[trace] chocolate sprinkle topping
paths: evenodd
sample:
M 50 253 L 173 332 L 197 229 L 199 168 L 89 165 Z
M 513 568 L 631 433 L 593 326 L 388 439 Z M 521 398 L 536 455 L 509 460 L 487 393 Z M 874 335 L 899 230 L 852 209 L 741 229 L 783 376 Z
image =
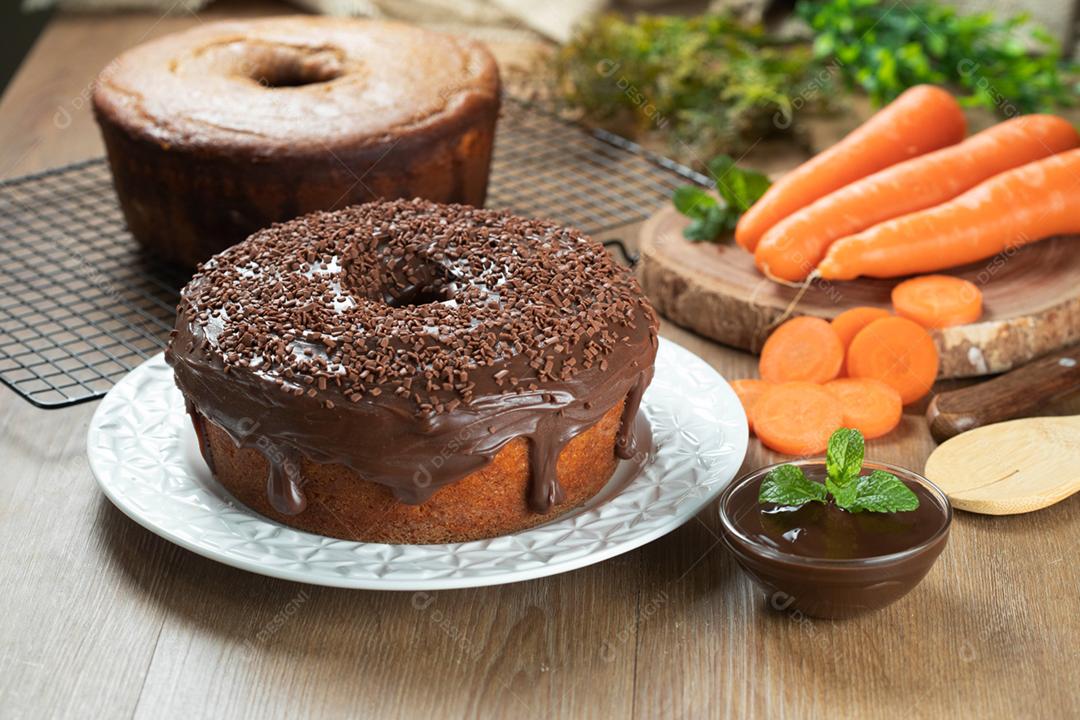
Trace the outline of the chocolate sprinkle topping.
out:
M 603 248 L 576 230 L 494 211 L 417 200 L 379 202 L 308 215 L 261 231 L 208 261 L 182 293 L 176 333 L 166 354 L 193 409 L 231 432 L 238 443 L 255 444 L 234 431 L 238 421 L 256 421 L 259 437 L 316 461 L 344 463 L 366 478 L 389 485 L 404 501 L 419 502 L 440 486 L 484 465 L 512 437 L 528 436 L 554 475 L 554 458 L 565 443 L 626 397 L 638 398 L 651 376 L 658 321 L 631 274 L 612 260 Z M 484 429 L 454 451 L 458 461 L 442 463 L 424 489 L 413 483 L 414 467 L 443 450 L 444 435 L 476 425 Z M 561 497 L 553 477 L 533 493 L 535 509 L 544 510 Z M 387 436 L 377 448 L 389 461 L 360 446 L 357 434 L 374 430 Z M 621 436 L 621 449 L 634 444 Z

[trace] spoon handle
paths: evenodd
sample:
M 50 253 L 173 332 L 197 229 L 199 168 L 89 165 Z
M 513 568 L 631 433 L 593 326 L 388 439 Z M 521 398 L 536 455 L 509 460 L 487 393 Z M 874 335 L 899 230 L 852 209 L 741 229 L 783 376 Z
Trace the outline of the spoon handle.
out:
M 1045 356 L 988 381 L 958 390 L 936 394 L 928 406 L 926 414 L 932 436 L 939 442 L 971 429 L 995 422 L 1034 415 L 1046 404 L 1080 390 L 1080 345 L 1076 345 Z

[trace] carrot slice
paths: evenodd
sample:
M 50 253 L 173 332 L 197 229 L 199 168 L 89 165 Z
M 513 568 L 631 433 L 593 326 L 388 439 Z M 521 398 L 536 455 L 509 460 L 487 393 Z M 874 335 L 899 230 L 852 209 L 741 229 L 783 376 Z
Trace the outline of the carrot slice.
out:
M 939 357 L 933 340 L 924 328 L 910 319 L 898 317 L 889 317 L 874 321 L 861 330 L 852 341 L 847 354 L 847 367 L 851 377 L 879 379 L 892 387 L 900 394 L 902 402 L 906 405 L 923 397 L 931 388 L 936 378 L 939 366 Z
M 792 455 L 806 455 L 822 453 L 827 447 L 830 435 L 842 425 L 843 416 L 840 404 L 834 396 L 824 390 L 822 386 L 805 382 L 790 382 L 769 387 L 754 405 L 755 427 L 759 439 L 767 446 L 779 452 Z
M 896 285 L 892 292 L 892 302 L 897 314 L 912 320 L 927 328 L 940 328 L 974 322 L 982 315 L 982 293 L 976 285 L 960 278 L 944 275 L 928 275 L 910 279 Z
M 883 308 L 868 306 L 856 306 L 842 312 L 831 320 L 832 327 L 839 337 L 845 349 L 849 346 L 856 334 L 863 328 L 875 320 L 891 316 L 889 311 Z
M 867 229 L 881 222 L 935 206 L 950 200 L 1001 172 L 1080 146 L 1080 135 L 1069 121 L 1052 115 L 1025 115 L 999 123 L 959 143 L 894 165 L 837 190 L 792 214 L 768 230 L 755 248 L 755 262 L 765 275 L 791 281 L 802 281 L 820 261 L 835 240 Z
M 867 306 L 856 306 L 841 313 L 832 319 L 830 324 L 839 337 L 845 352 L 845 359 L 839 375 L 844 376 L 848 374 L 846 366 L 846 352 L 856 334 L 867 325 L 875 320 L 891 316 L 890 312 L 882 308 Z
M 844 349 L 839 338 L 827 321 L 819 318 L 802 316 L 787 321 L 774 330 L 763 346 L 759 361 L 759 374 L 764 381 L 775 383 L 797 381 L 823 383 L 836 377 L 840 370 L 844 357 Z
M 1060 153 L 999 174 L 949 201 L 937 206 L 885 221 L 866 230 L 834 241 L 817 268 L 818 275 L 824 280 L 849 280 L 861 276 L 888 278 L 932 272 L 990 258 L 1047 237 L 1080 233 L 1080 195 L 1077 191 L 1077 180 L 1080 176 L 1080 148 Z
M 738 397 L 747 417 L 750 432 L 754 433 L 753 418 L 753 410 L 754 406 L 766 389 L 772 386 L 771 384 L 762 380 L 750 379 L 731 380 L 731 386 Z
M 894 388 L 879 380 L 868 378 L 841 378 L 826 383 L 823 388 L 835 397 L 841 406 L 844 426 L 857 429 L 868 439 L 879 437 L 893 430 L 899 423 L 902 417 L 902 401 L 900 395 Z
M 966 120 L 958 103 L 947 91 L 931 85 L 920 85 L 909 89 L 842 140 L 778 180 L 739 220 L 735 233 L 737 243 L 752 253 L 760 239 L 770 228 L 793 213 L 836 190 L 896 163 L 960 142 L 966 134 Z

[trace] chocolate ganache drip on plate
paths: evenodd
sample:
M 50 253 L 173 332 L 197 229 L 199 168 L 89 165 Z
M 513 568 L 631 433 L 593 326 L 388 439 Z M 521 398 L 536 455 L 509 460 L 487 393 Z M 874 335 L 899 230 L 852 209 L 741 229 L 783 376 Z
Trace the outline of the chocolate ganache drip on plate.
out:
M 270 466 L 267 488 L 272 508 L 286 515 L 304 511 L 300 459 L 347 466 L 362 478 L 389 487 L 401 503 L 421 504 L 440 488 L 484 467 L 511 440 L 524 436 L 529 442 L 530 482 L 527 501 L 533 512 L 546 512 L 564 496 L 556 476 L 556 460 L 567 443 L 624 402 L 615 450 L 624 459 L 637 452 L 632 430 L 641 397 L 652 376 L 657 343 L 657 319 L 633 277 L 599 245 L 575 230 L 494 211 L 417 200 L 378 202 L 308 215 L 261 231 L 208 261 L 183 291 L 175 330 L 166 352 L 210 462 L 200 425 L 208 421 L 225 430 L 238 446 L 260 449 Z

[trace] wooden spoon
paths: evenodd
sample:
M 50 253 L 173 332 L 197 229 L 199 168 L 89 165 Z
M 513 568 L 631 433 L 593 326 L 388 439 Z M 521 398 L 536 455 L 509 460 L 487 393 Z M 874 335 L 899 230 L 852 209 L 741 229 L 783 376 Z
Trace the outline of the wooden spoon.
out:
M 926 415 L 933 437 L 940 442 L 971 429 L 999 421 L 1036 415 L 1049 403 L 1080 390 L 1080 344 L 1052 353 L 986 382 L 935 396 L 928 407 Z
M 1037 413 L 1045 404 L 1080 390 L 1080 346 L 1075 346 L 1046 356 L 989 381 L 936 396 L 928 407 L 927 417 L 933 436 L 940 441 L 948 440 L 932 453 L 925 466 L 925 476 L 944 490 L 955 507 L 974 512 L 997 515 L 1023 513 L 1047 507 L 1080 490 L 1080 417 L 1044 417 L 1014 419 Z
M 1040 509 L 1056 503 L 1080 490 L 1080 416 L 1022 418 L 994 424 L 962 433 L 939 446 L 927 460 L 924 474 L 947 494 L 954 507 L 973 512 L 995 515 L 1017 514 Z

